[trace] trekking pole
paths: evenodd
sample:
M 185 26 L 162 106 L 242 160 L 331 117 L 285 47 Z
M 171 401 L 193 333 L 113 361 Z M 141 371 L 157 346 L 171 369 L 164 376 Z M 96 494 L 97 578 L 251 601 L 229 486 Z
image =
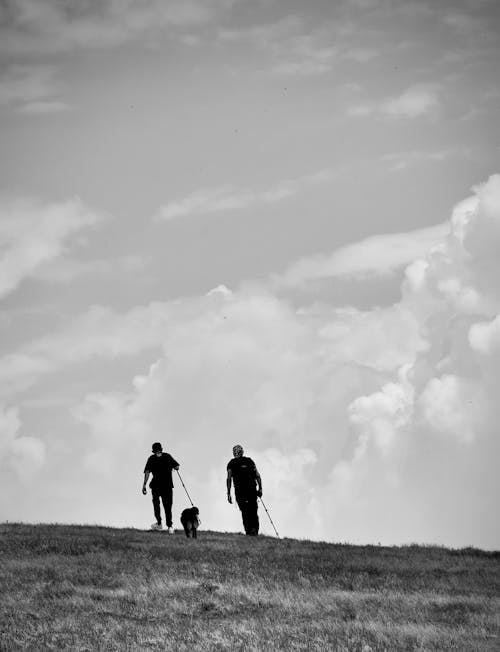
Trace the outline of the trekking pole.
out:
M 279 535 L 274 524 L 270 515 L 266 507 L 266 506 L 261 497 L 259 499 L 263 506 L 272 525 L 277 537 L 279 538 Z
M 176 468 L 176 471 L 178 475 L 182 485 L 187 495 L 192 507 L 194 507 L 194 505 L 188 492 L 185 486 L 181 476 L 178 470 Z

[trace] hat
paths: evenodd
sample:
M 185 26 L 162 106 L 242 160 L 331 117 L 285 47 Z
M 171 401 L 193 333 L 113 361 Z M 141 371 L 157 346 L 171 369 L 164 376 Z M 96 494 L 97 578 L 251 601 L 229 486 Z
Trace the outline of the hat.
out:
M 162 447 L 161 443 L 157 442 L 156 442 L 152 444 L 152 451 L 153 453 L 162 451 Z

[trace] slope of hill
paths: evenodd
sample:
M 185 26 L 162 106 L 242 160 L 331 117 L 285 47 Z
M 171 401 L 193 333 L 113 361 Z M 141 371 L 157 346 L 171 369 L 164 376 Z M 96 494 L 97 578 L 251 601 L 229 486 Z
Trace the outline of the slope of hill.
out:
M 198 541 L 188 540 L 178 531 L 175 536 L 138 530 L 80 526 L 1 524 L 0 529 L 0 650 L 286 650 L 340 650 L 366 652 L 384 650 L 500 650 L 500 553 L 471 549 L 455 550 L 433 547 L 399 547 L 357 546 L 207 532 L 201 532 Z

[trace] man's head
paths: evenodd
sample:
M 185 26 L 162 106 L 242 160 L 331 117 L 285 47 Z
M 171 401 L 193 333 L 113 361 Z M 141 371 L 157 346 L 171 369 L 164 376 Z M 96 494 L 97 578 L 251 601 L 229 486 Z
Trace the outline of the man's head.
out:
M 152 450 L 153 454 L 157 455 L 161 455 L 162 453 L 162 447 L 161 443 L 157 442 L 156 442 L 152 444 Z
M 233 446 L 232 452 L 233 450 L 233 455 L 235 458 L 243 456 L 244 451 L 241 445 L 237 444 L 238 445 Z

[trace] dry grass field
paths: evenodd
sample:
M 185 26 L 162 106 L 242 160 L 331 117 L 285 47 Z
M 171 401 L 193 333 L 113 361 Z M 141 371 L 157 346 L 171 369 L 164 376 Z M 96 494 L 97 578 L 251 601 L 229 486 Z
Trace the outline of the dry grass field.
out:
M 0 527 L 0 650 L 121 650 L 246 650 L 331 650 L 361 652 L 427 650 L 500 651 L 500 553 L 413 546 L 401 547 L 357 546 L 207 532 L 201 532 L 198 541 L 188 540 L 178 531 L 174 536 L 136 530 L 80 526 L 4 524 Z

